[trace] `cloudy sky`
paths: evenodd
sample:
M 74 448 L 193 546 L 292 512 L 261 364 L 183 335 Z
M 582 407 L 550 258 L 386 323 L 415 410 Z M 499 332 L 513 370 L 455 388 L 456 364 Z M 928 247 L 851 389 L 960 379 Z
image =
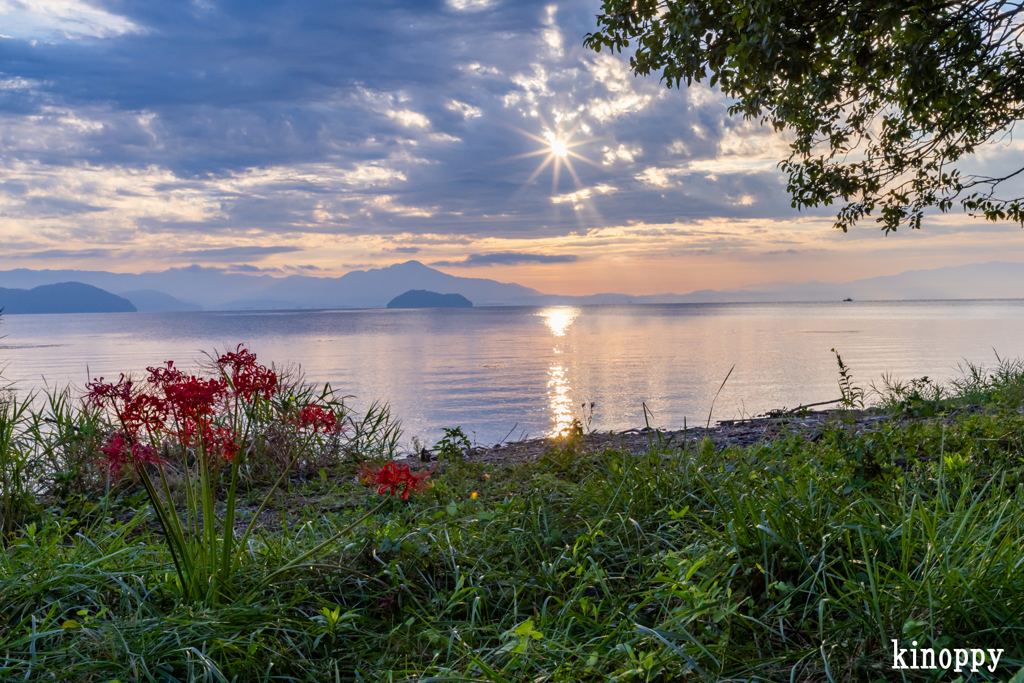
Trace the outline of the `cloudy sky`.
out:
M 639 294 L 729 287 L 771 280 L 847 280 L 914 269 L 998 260 L 1024 261 L 1024 234 L 1019 228 L 979 223 L 958 213 L 934 217 L 923 231 L 885 236 L 870 222 L 846 235 L 830 228 L 830 212 L 796 213 L 775 163 L 786 154 L 786 137 L 727 115 L 727 99 L 703 86 L 679 90 L 630 75 L 626 58 L 585 50 L 581 43 L 599 9 L 599 1 L 463 0 L 294 0 L 276 2 L 253 0 L 0 0 L 0 268 L 70 268 L 138 272 L 192 264 L 244 272 L 331 275 L 415 259 L 454 274 L 518 282 L 547 292 L 573 294 L 615 291 Z M 1020 154 L 1015 142 L 991 150 L 973 163 L 998 165 Z

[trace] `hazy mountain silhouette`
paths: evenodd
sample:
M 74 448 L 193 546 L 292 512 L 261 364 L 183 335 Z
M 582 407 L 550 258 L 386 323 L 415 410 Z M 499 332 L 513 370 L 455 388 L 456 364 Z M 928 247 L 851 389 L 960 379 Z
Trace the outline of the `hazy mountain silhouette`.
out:
M 1024 263 L 990 262 L 984 263 L 904 272 L 896 275 L 875 277 L 846 283 L 823 283 L 814 281 L 803 283 L 772 283 L 744 288 L 754 294 L 775 297 L 783 296 L 788 300 L 840 300 L 849 296 L 855 300 L 1024 298 Z
M 460 294 L 479 305 L 504 304 L 516 300 L 540 295 L 539 291 L 516 284 L 507 284 L 488 279 L 459 277 L 446 274 L 416 261 L 409 261 L 384 268 L 350 272 L 338 278 L 321 278 L 298 276 L 283 278 L 262 292 L 262 298 L 302 302 L 303 306 L 315 308 L 382 307 L 398 295 L 413 289 Z
M 0 271 L 0 287 L 32 288 L 40 285 L 71 281 L 81 282 L 112 292 L 122 292 L 142 290 L 155 290 L 179 299 L 197 303 L 208 309 L 213 308 L 226 301 L 252 296 L 275 282 L 275 278 L 265 275 L 226 274 L 221 269 L 190 266 L 185 268 L 175 268 L 160 272 L 150 272 L 138 274 L 116 273 L 100 271 L 52 270 L 35 271 L 26 269 Z
M 1024 298 L 1024 264 L 999 262 L 913 271 L 843 283 L 806 282 L 802 283 L 773 282 L 747 286 L 741 289 L 700 290 L 684 294 L 635 295 L 611 293 L 579 297 L 547 294 L 513 283 L 503 283 L 488 279 L 452 276 L 413 260 L 383 268 L 351 272 L 336 279 L 296 275 L 278 279 L 267 275 L 227 274 L 220 269 L 194 266 L 140 274 L 122 274 L 99 271 L 42 270 L 35 271 L 24 269 L 0 271 L 0 287 L 28 289 L 73 280 L 106 290 L 138 295 L 139 290 L 150 290 L 209 310 L 383 307 L 398 295 L 413 289 L 460 294 L 478 305 L 514 305 L 744 302 L 873 300 L 1007 298 Z M 156 310 L 158 298 L 150 292 L 142 310 Z M 168 306 L 176 305 L 163 299 Z
M 125 292 L 120 292 L 119 296 L 129 300 L 139 312 L 165 312 L 188 311 L 199 311 L 204 310 L 202 306 L 193 302 L 183 301 L 172 296 L 156 290 L 136 290 Z
M 76 282 L 64 282 L 55 284 L 38 286 L 30 290 L 0 288 L 0 306 L 5 314 L 90 313 L 97 312 L 136 312 L 136 307 L 128 300 L 93 286 Z
M 1018 298 L 1024 298 L 1024 263 L 991 262 L 925 270 L 909 271 L 895 275 L 870 278 L 844 283 L 825 283 L 813 281 L 803 283 L 773 282 L 747 286 L 741 289 L 712 290 L 706 289 L 683 294 L 631 295 L 609 293 L 581 297 L 571 296 L 543 295 L 533 300 L 536 305 L 577 305 L 647 303 L 739 303 L 805 301 L 840 301 L 849 297 L 856 301 Z
M 193 266 L 139 274 L 125 274 L 100 271 L 48 270 L 35 271 L 26 269 L 0 271 L 0 287 L 30 288 L 45 284 L 71 280 L 85 283 L 111 291 L 155 290 L 179 299 L 195 302 L 208 310 L 262 309 L 267 308 L 340 308 L 383 307 L 396 296 L 413 288 L 461 294 L 478 304 L 502 304 L 540 295 L 538 291 L 516 284 L 507 284 L 488 279 L 451 276 L 413 260 L 379 269 L 350 272 L 338 278 L 322 278 L 296 275 L 283 278 L 275 278 L 265 275 L 227 274 L 216 268 Z

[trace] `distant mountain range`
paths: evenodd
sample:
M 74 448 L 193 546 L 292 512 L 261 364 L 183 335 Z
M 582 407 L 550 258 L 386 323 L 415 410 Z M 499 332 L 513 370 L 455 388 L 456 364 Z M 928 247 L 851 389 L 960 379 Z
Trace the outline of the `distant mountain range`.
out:
M 154 290 L 136 290 L 119 293 L 122 297 L 132 302 L 139 311 L 152 312 L 197 311 L 203 310 L 203 306 L 194 302 L 181 300 L 162 292 Z
M 338 278 L 321 278 L 296 275 L 278 279 L 265 275 L 225 274 L 218 269 L 197 266 L 138 274 L 124 274 L 101 271 L 49 270 L 36 271 L 21 269 L 0 272 L 0 287 L 28 288 L 60 281 L 77 281 L 110 291 L 122 293 L 142 311 L 171 310 L 168 306 L 175 306 L 166 297 L 178 300 L 180 305 L 173 310 L 190 310 L 186 306 L 199 306 L 207 310 L 258 310 L 320 308 L 364 308 L 383 307 L 396 296 L 413 289 L 461 294 L 480 306 L 524 302 L 541 293 L 521 285 L 501 283 L 493 280 L 452 276 L 413 260 L 384 268 L 350 272 Z M 154 293 L 165 295 L 160 300 L 154 298 Z
M 4 314 L 91 313 L 98 312 L 135 312 L 136 308 L 130 301 L 93 286 L 76 282 L 65 282 L 39 286 L 30 290 L 20 289 L 0 288 L 0 308 Z
M 227 274 L 218 269 L 198 266 L 137 274 L 124 274 L 101 271 L 45 270 L 37 271 L 23 269 L 0 271 L 0 287 L 26 289 L 59 283 L 75 282 L 118 293 L 140 311 L 318 309 L 343 308 L 380 308 L 405 291 L 420 290 L 460 294 L 478 305 L 575 305 L 648 303 L 699 303 L 807 301 L 943 299 L 1024 298 L 1024 263 L 995 262 L 915 271 L 842 283 L 807 282 L 803 283 L 774 282 L 724 290 L 700 290 L 684 294 L 633 295 L 614 293 L 579 296 L 544 294 L 528 287 L 487 279 L 452 276 L 413 260 L 383 268 L 350 272 L 339 278 L 300 276 L 277 278 L 266 275 Z

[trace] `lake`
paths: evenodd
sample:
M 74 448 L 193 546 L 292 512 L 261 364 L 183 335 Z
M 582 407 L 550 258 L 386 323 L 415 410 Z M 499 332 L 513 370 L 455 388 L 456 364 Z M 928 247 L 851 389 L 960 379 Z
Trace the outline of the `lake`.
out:
M 834 346 L 850 368 L 855 383 L 865 388 L 886 373 L 904 379 L 925 376 L 948 381 L 963 361 L 995 365 L 995 352 L 1012 359 L 1024 355 L 1024 300 L 598 306 L 592 307 L 480 307 L 468 309 L 86 314 L 4 316 L 0 325 L 0 357 L 4 377 L 22 391 L 70 384 L 81 388 L 90 377 L 113 377 L 171 360 L 188 367 L 208 352 L 246 343 L 264 363 L 300 364 L 308 380 L 330 383 L 362 408 L 375 399 L 387 400 L 404 425 L 406 439 L 415 435 L 433 444 L 444 427 L 460 426 L 479 443 L 554 433 L 585 413 L 580 404 L 594 402 L 592 428 L 620 430 L 644 425 L 643 404 L 653 413 L 652 426 L 674 428 L 706 422 L 713 397 L 732 366 L 736 365 L 714 408 L 715 419 L 751 416 L 766 410 L 839 398 Z

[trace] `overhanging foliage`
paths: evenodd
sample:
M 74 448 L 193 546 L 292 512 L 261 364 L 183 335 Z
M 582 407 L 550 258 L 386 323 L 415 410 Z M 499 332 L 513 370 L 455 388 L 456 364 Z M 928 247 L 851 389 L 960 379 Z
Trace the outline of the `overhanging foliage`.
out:
M 990 220 L 1010 220 L 1024 224 L 1024 197 L 999 197 L 997 189 L 1024 169 L 993 176 L 961 174 L 955 164 L 985 144 L 1007 139 L 1024 111 L 1021 32 L 1023 4 L 1005 1 L 944 2 L 933 0 L 696 0 L 604 0 L 597 31 L 586 36 L 585 45 L 595 50 L 635 48 L 630 64 L 637 76 L 659 73 L 669 87 L 705 80 L 735 99 L 729 111 L 794 133 L 790 156 L 779 164 L 789 175 L 788 190 L 797 209 L 843 202 L 834 226 L 846 230 L 868 215 L 875 215 L 886 234 L 902 225 L 919 229 L 924 212 L 932 206 L 947 212 L 956 204 Z

